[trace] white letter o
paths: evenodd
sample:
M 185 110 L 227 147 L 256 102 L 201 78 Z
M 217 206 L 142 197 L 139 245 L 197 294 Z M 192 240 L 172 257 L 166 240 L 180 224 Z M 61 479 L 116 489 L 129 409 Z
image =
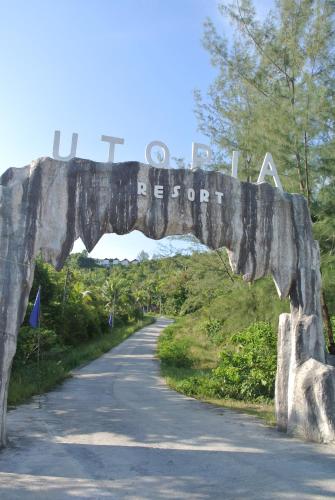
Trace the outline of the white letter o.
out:
M 146 162 L 155 167 L 169 167 L 170 157 L 170 153 L 168 147 L 163 142 L 156 140 L 151 142 L 146 146 L 145 155 Z M 154 161 L 151 154 L 152 150 L 155 147 L 160 147 L 163 151 L 163 160 L 158 162 Z

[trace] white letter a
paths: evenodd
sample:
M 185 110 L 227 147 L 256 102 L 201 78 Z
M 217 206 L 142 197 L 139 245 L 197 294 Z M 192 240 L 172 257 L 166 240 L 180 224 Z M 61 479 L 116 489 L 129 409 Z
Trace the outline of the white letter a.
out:
M 264 159 L 259 175 L 257 182 L 258 183 L 264 182 L 264 180 L 265 176 L 269 176 L 273 177 L 274 181 L 276 187 L 283 191 L 283 188 L 278 175 L 277 170 L 275 165 L 271 154 L 267 152 Z

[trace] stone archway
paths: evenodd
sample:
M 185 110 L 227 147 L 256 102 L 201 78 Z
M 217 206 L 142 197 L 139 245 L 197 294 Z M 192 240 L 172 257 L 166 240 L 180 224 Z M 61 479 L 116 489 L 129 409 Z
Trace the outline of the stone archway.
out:
M 35 257 L 41 252 L 44 258 L 60 270 L 71 250 L 75 240 L 80 237 L 90 252 L 104 233 L 124 234 L 136 229 L 153 239 L 159 239 L 165 236 L 191 233 L 210 248 L 227 247 L 232 269 L 250 282 L 271 273 L 280 297 L 290 296 L 291 313 L 280 315 L 278 342 L 278 361 L 276 387 L 276 407 L 278 428 L 318 442 L 335 440 L 335 368 L 327 365 L 321 317 L 319 255 L 318 244 L 313 240 L 311 222 L 305 199 L 300 195 L 284 193 L 267 183 L 255 184 L 243 182 L 219 172 L 211 172 L 154 168 L 134 161 L 118 164 L 99 163 L 76 158 L 68 162 L 42 158 L 21 169 L 12 168 L 6 171 L 0 179 L 0 445 L 6 445 L 6 403 L 11 364 L 15 352 L 18 329 L 23 320 L 33 279 Z

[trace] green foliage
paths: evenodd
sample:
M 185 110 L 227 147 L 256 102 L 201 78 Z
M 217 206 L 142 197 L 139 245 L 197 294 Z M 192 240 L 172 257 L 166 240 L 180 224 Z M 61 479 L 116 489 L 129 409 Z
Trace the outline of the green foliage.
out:
M 48 352 L 43 355 L 39 366 L 30 359 L 23 363 L 20 354 L 18 358 L 16 356 L 9 387 L 9 392 L 8 401 L 9 405 L 16 405 L 23 402 L 32 396 L 49 390 L 69 376 L 72 369 L 88 362 L 100 356 L 123 341 L 139 328 L 152 323 L 153 318 L 147 317 L 140 321 L 134 321 L 127 325 L 116 327 L 110 332 L 86 342 L 78 344 L 74 347 L 60 350 L 56 349 Z M 22 336 L 26 333 L 33 338 L 32 344 L 36 346 L 36 339 L 37 331 L 30 332 L 26 330 L 22 332 Z M 49 337 L 50 332 L 45 331 L 45 338 Z M 54 339 L 54 334 L 50 336 Z M 25 342 L 24 338 L 21 342 Z
M 53 278 L 53 274 L 48 266 L 44 265 L 44 264 L 41 258 L 38 258 L 36 262 L 34 274 L 34 280 L 31 291 L 30 295 L 32 298 L 36 297 L 37 292 L 39 287 L 41 287 L 44 299 L 47 303 L 54 299 L 57 292 L 57 284 Z
M 76 256 L 71 254 L 63 271 L 58 272 L 38 259 L 34 285 L 25 321 L 19 335 L 17 351 L 13 367 L 11 398 L 12 403 L 22 400 L 24 394 L 37 393 L 36 383 L 37 331 L 28 327 L 28 319 L 40 279 L 42 283 L 42 308 L 40 338 L 40 357 L 44 390 L 66 376 L 71 368 L 82 362 L 81 353 L 85 351 L 91 356 L 99 355 L 101 345 L 110 345 L 109 341 L 127 324 L 133 324 L 146 313 L 173 315 L 178 321 L 166 329 L 160 338 L 158 352 L 164 372 L 173 382 L 173 387 L 192 396 L 221 399 L 231 397 L 247 400 L 270 398 L 273 392 L 273 378 L 275 363 L 275 336 L 269 333 L 277 330 L 278 314 L 289 310 L 288 300 L 279 301 L 272 279 L 266 278 L 252 284 L 245 284 L 240 277 L 231 275 L 226 254 L 222 251 L 196 253 L 191 255 L 145 260 L 136 265 L 125 267 L 120 266 L 109 269 L 79 267 Z M 114 310 L 115 326 L 112 330 L 108 326 L 108 315 Z M 335 280 L 329 279 L 326 289 L 331 294 Z M 26 389 L 20 387 L 21 382 L 26 384 Z M 329 310 L 334 316 L 334 309 Z M 259 322 L 266 322 L 270 327 Z
M 219 12 L 235 30 L 231 42 L 210 19 L 205 21 L 204 45 L 210 55 L 212 64 L 217 70 L 216 77 L 209 89 L 208 98 L 204 100 L 199 90 L 196 94 L 198 119 L 201 130 L 209 136 L 217 151 L 218 166 L 222 168 L 225 159 L 231 157 L 233 149 L 240 151 L 240 177 L 249 180 L 256 180 L 265 152 L 271 151 L 286 189 L 303 193 L 309 201 L 317 198 L 319 188 L 335 176 L 331 159 L 334 155 L 334 71 L 333 58 L 334 36 L 334 3 L 327 0 L 278 0 L 271 11 L 261 20 L 257 18 L 256 11 L 251 0 L 243 0 L 237 3 L 219 2 Z
M 173 365 L 179 368 L 188 368 L 192 366 L 193 362 L 192 358 L 189 352 L 190 344 L 187 339 L 178 339 L 174 337 L 174 332 L 170 329 L 163 333 L 159 339 L 158 354 L 162 362 L 167 365 Z
M 28 327 L 24 327 L 20 330 L 17 342 L 17 348 L 14 363 L 14 367 L 21 364 L 25 364 L 37 360 L 38 352 L 38 348 L 40 349 L 40 353 L 44 356 L 46 352 L 50 352 L 59 350 L 60 346 L 59 340 L 55 331 L 44 328 L 35 329 Z
M 57 319 L 57 329 L 59 332 L 59 336 L 65 345 L 74 345 L 86 341 L 92 337 L 100 335 L 102 331 L 98 312 L 93 308 L 83 303 L 69 302 L 64 305 L 61 316 Z
M 78 255 L 77 259 L 77 263 L 78 267 L 83 268 L 93 268 L 97 266 L 94 259 L 89 257 L 88 256 L 88 252 L 85 250 L 84 250 Z
M 260 322 L 252 325 L 247 329 L 235 334 L 231 338 L 232 346 L 230 350 L 226 350 L 221 353 L 218 367 L 213 370 L 213 376 L 216 381 L 220 382 L 220 392 L 223 397 L 231 397 L 237 399 L 253 400 L 259 398 L 273 398 L 274 394 L 274 386 L 276 370 L 276 336 L 269 324 Z
M 197 116 L 200 130 L 209 137 L 215 151 L 216 169 L 228 170 L 233 149 L 239 151 L 239 178 L 255 182 L 266 151 L 271 151 L 285 189 L 289 191 L 297 191 L 305 195 L 311 209 L 315 235 L 320 243 L 322 263 L 323 297 L 331 315 L 335 313 L 335 250 L 334 199 L 335 173 L 333 160 L 335 152 L 334 118 L 335 114 L 334 88 L 335 76 L 333 60 L 335 4 L 326 0 L 315 1 L 279 0 L 263 20 L 257 19 L 256 11 L 251 0 L 242 0 L 238 2 L 219 1 L 219 11 L 234 29 L 233 38 L 228 40 L 218 24 L 207 19 L 205 23 L 204 45 L 216 70 L 216 76 L 205 98 L 196 90 Z M 239 278 L 229 279 L 225 257 L 219 252 L 209 254 L 206 260 L 197 255 L 192 258 L 194 264 L 188 267 L 187 293 L 179 314 L 191 317 L 194 321 L 179 322 L 178 340 L 187 338 L 194 356 L 192 367 L 186 371 L 178 369 L 173 363 L 164 368 L 172 386 L 186 394 L 204 397 L 228 397 L 248 399 L 271 398 L 273 394 L 275 367 L 275 335 L 279 313 L 288 311 L 288 303 L 278 301 L 270 278 L 245 287 Z M 205 357 L 205 352 L 209 353 L 212 363 Z M 196 339 L 201 339 L 202 345 L 196 345 Z M 213 362 L 217 365 L 209 369 Z
M 223 322 L 217 319 L 209 319 L 209 320 L 205 322 L 204 327 L 206 334 L 210 340 L 212 342 L 217 345 L 219 345 L 223 342 L 224 338 L 223 329 Z
M 206 372 L 200 373 L 197 375 L 193 375 L 186 378 L 181 378 L 176 385 L 176 389 L 181 392 L 188 396 L 205 398 L 218 397 L 217 395 L 220 387 L 216 380 L 212 377 Z M 222 394 L 220 394 L 218 398 L 222 398 Z
M 158 353 L 163 363 L 163 371 L 175 389 L 188 395 L 202 398 L 231 399 L 249 401 L 268 401 L 273 398 L 276 369 L 276 336 L 270 324 L 262 322 L 252 324 L 246 329 L 227 337 L 224 350 L 217 351 L 215 368 L 205 368 L 204 358 L 198 357 L 192 357 L 192 363 L 183 363 L 182 360 L 191 358 L 194 345 L 191 338 L 182 335 L 177 325 L 172 329 L 163 334 L 159 346 Z M 210 331 L 216 336 L 222 327 L 213 321 L 208 323 Z M 213 341 L 210 335 L 209 342 Z
M 318 198 L 314 203 L 312 208 L 315 222 L 314 227 L 315 236 L 319 241 L 323 252 L 335 256 L 335 220 L 334 216 L 335 210 L 335 185 L 332 183 L 321 188 L 318 194 Z
M 204 26 L 204 45 L 210 56 L 212 65 L 216 68 L 216 76 L 205 99 L 198 90 L 195 95 L 197 106 L 196 112 L 200 128 L 210 139 L 216 151 L 216 169 L 231 169 L 227 162 L 234 150 L 240 151 L 239 174 L 240 179 L 256 181 L 266 150 L 271 152 L 286 191 L 298 191 L 305 195 L 311 210 L 315 235 L 320 243 L 325 302 L 332 311 L 335 306 L 334 274 L 335 238 L 334 212 L 335 208 L 335 172 L 334 168 L 335 142 L 334 124 L 335 112 L 334 90 L 335 86 L 334 56 L 335 18 L 335 4 L 326 0 L 279 0 L 262 20 L 258 19 L 252 0 L 243 0 L 236 3 L 225 1 L 219 2 L 219 12 L 235 30 L 231 42 L 215 23 L 207 19 Z M 185 310 L 191 312 L 196 304 L 194 298 Z

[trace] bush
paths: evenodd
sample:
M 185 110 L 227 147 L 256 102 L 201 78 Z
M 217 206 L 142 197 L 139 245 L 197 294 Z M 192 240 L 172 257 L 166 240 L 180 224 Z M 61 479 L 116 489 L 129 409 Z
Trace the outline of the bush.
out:
M 158 354 L 160 358 L 163 363 L 170 366 L 174 366 L 180 368 L 188 368 L 193 365 L 193 361 L 192 357 L 189 352 L 190 344 L 187 339 L 178 339 L 174 338 L 173 330 L 168 328 L 162 335 L 160 338 L 158 348 Z
M 219 320 L 213 319 L 211 319 L 206 322 L 204 326 L 205 332 L 207 336 L 212 343 L 216 345 L 220 345 L 223 342 L 224 338 L 224 334 L 222 329 L 223 327 L 223 322 Z
M 212 371 L 212 375 L 215 381 L 220 383 L 219 394 L 222 397 L 250 400 L 255 399 L 272 399 L 274 396 L 274 389 L 276 370 L 276 337 L 269 323 L 258 322 L 231 337 L 232 348 L 227 351 L 223 351 L 220 355 L 220 361 L 218 367 Z
M 269 323 L 261 322 L 256 322 L 248 328 L 232 335 L 227 340 L 227 348 L 220 352 L 218 365 L 211 369 L 196 369 L 197 359 L 190 354 L 192 343 L 192 339 L 185 337 L 177 337 L 178 329 L 176 324 L 169 327 L 163 333 L 159 341 L 158 353 L 161 360 L 167 367 L 174 369 L 188 369 L 192 367 L 194 371 L 179 372 L 181 377 L 174 387 L 186 395 L 215 398 L 229 398 L 250 401 L 265 401 L 273 398 L 276 369 L 276 335 Z M 222 343 L 223 338 L 222 322 L 217 320 L 210 320 L 205 323 L 205 331 L 213 343 Z
M 73 302 L 73 303 L 70 302 L 65 305 L 63 313 L 59 316 L 56 329 L 63 342 L 67 345 L 77 345 L 90 339 L 97 335 L 101 334 L 100 324 L 98 312 L 93 308 L 85 304 Z
M 187 377 L 189 378 L 184 379 L 177 383 L 176 388 L 179 391 L 189 396 L 212 398 L 217 397 L 220 389 L 220 383 L 213 377 L 209 376 L 206 374 L 200 374 L 202 375 Z
M 38 344 L 39 342 L 40 357 L 42 358 L 47 353 L 60 349 L 59 340 L 54 330 L 43 328 L 35 329 L 25 326 L 20 329 L 17 344 L 16 356 L 13 361 L 17 364 L 24 364 L 35 361 L 37 360 L 38 350 Z

